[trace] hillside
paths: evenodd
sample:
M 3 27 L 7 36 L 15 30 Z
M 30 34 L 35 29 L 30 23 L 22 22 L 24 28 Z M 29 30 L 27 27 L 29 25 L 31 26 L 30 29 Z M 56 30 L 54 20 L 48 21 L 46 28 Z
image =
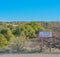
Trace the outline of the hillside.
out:
M 52 45 L 52 47 L 60 50 L 60 22 L 0 22 L 0 40 L 1 38 L 0 43 L 0 50 L 8 49 L 15 50 L 18 52 L 19 52 L 23 49 L 20 49 L 26 47 L 27 48 L 28 47 L 32 49 L 33 50 L 34 49 L 38 49 L 39 51 L 40 47 L 39 44 L 40 46 L 38 38 L 38 32 L 41 31 L 49 31 L 53 32 Z M 44 38 L 44 44 L 45 46 L 44 47 L 46 51 L 46 46 L 49 50 L 49 42 L 50 40 L 46 38 L 45 40 Z

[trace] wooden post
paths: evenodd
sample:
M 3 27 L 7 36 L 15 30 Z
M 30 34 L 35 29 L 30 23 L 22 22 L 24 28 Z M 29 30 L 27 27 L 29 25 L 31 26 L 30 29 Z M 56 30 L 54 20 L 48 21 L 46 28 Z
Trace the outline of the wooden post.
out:
M 52 52 L 51 47 L 52 49 L 52 38 L 50 38 L 50 54 Z
M 40 40 L 40 44 L 41 52 L 43 51 L 43 38 L 41 36 Z

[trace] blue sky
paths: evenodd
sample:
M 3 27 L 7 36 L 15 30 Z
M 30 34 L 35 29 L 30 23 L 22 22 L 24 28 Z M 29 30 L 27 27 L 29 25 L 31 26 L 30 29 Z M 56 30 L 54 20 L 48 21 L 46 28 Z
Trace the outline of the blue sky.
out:
M 5 21 L 3 22 L 10 21 L 56 21 L 60 22 L 60 0 L 0 0 L 0 21 Z

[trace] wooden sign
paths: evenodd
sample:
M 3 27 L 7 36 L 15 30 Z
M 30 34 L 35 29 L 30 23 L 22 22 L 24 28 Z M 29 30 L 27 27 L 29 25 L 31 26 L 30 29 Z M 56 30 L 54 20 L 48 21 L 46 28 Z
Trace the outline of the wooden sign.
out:
M 43 32 L 40 31 L 38 36 L 39 36 L 40 43 L 41 51 L 42 53 L 43 49 L 43 39 L 45 38 L 49 38 L 50 40 L 50 53 L 51 51 L 52 46 L 51 43 L 53 35 L 53 33 L 51 32 L 47 32 L 41 31 Z
M 39 32 L 39 37 L 45 38 L 48 37 L 46 38 L 50 37 L 49 38 L 53 36 L 52 33 L 53 32 Z

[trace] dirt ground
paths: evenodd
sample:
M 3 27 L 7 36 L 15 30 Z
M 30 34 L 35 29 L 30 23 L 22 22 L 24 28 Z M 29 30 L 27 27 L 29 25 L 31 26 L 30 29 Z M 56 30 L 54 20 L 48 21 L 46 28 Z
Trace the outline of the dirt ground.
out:
M 60 54 L 0 54 L 0 57 L 60 57 Z

